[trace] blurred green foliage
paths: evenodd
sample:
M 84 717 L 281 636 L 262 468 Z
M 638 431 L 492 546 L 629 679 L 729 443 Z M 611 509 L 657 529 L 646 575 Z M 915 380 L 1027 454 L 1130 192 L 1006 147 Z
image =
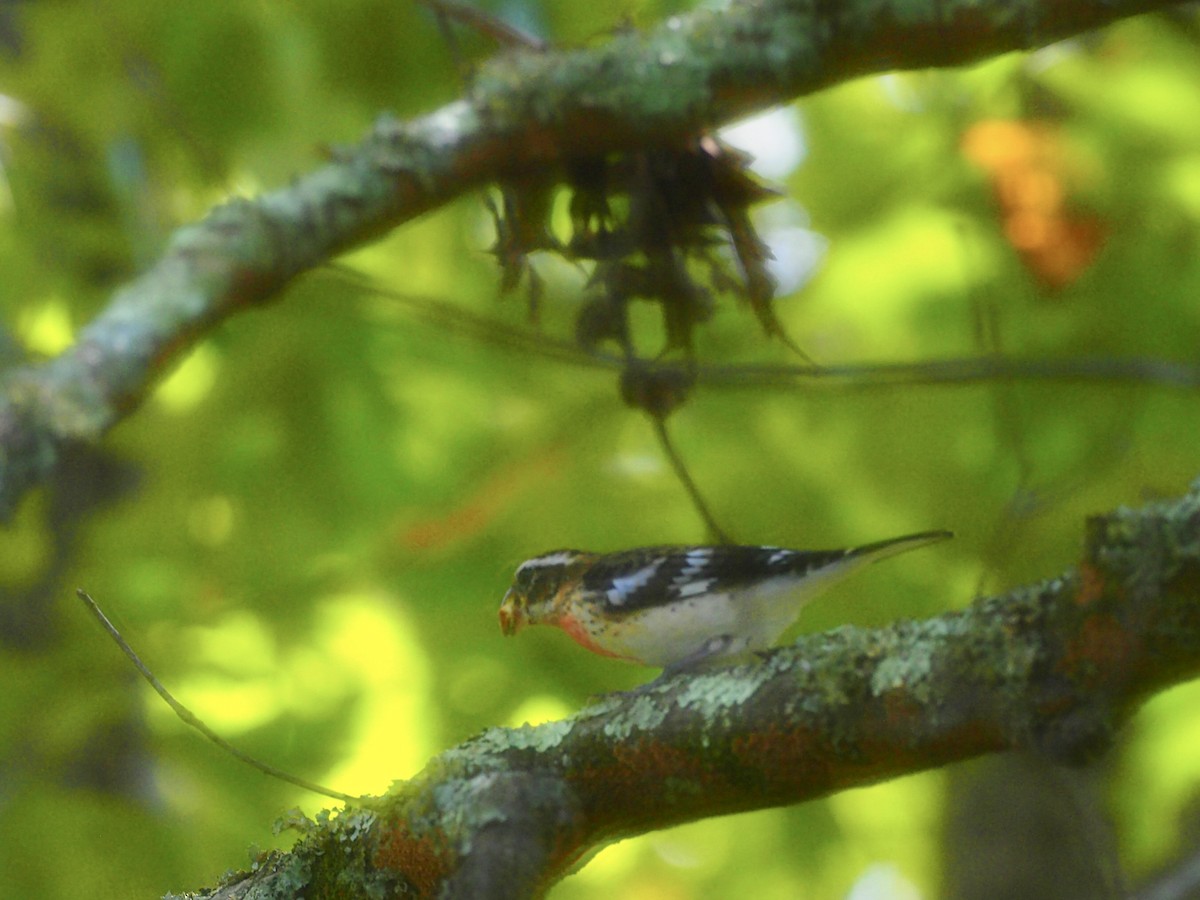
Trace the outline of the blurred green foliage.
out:
M 215 729 L 254 755 L 345 792 L 381 792 L 439 751 L 489 726 L 566 715 L 595 693 L 632 686 L 653 674 L 588 656 L 555 632 L 502 641 L 494 613 L 515 564 L 558 545 L 610 549 L 645 543 L 703 541 L 703 530 L 642 416 L 621 406 L 613 376 L 451 334 L 331 272 L 316 272 L 273 304 L 231 320 L 206 339 L 100 449 L 78 453 L 61 480 L 30 497 L 0 541 L 0 663 L 7 674 L 0 698 L 0 895 L 15 897 L 149 897 L 202 886 L 249 861 L 248 848 L 279 845 L 270 821 L 297 803 L 310 814 L 324 804 L 232 761 L 185 727 L 142 685 L 71 594 L 77 585 L 92 592 L 163 681 Z M 1000 351 L 1017 356 L 1138 355 L 1191 360 L 1200 341 L 1200 43 L 1195 16 L 1140 19 L 1030 55 L 1003 57 L 970 70 L 872 77 L 801 101 L 751 152 L 799 138 L 807 156 L 781 179 L 788 198 L 762 210 L 762 225 L 805 286 L 778 299 L 778 311 L 795 340 L 820 362 L 923 360 Z M 430 110 L 460 92 L 459 72 L 426 10 L 396 0 L 285 4 L 227 2 L 210 8 L 126 0 L 112 4 L 9 4 L 0 13 L 0 290 L 4 329 L 32 354 L 59 352 L 119 283 L 153 260 L 172 230 L 231 194 L 251 195 L 319 164 L 323 145 L 354 140 L 383 109 L 405 117 Z M 870 571 L 810 610 L 804 629 L 876 624 L 965 605 L 976 593 L 1059 573 L 1077 558 L 1084 515 L 1182 489 L 1200 467 L 1196 397 L 1161 387 L 1042 382 L 931 388 L 701 390 L 669 421 L 675 440 L 723 525 L 741 541 L 829 547 L 927 528 L 954 528 L 958 540 Z M 554 891 L 559 898 L 819 897 L 936 895 L 941 880 L 943 773 L 929 773 L 794 808 L 706 822 L 614 846 Z M 1179 852 L 1178 819 L 1196 799 L 1197 690 L 1185 686 L 1153 702 L 1118 751 L 1106 789 L 1121 860 L 1135 879 Z M 475 197 L 429 216 L 345 260 L 389 288 L 520 326 L 524 300 L 498 297 L 488 217 Z M 539 35 L 577 43 L 599 39 L 632 11 L 635 27 L 687 8 L 682 2 L 512 3 L 489 8 Z M 726 304 L 698 340 L 702 360 L 793 362 L 784 347 L 765 343 L 750 313 Z M 581 275 L 545 259 L 547 334 L 570 336 Z M 486 52 L 485 40 L 465 34 L 466 53 Z

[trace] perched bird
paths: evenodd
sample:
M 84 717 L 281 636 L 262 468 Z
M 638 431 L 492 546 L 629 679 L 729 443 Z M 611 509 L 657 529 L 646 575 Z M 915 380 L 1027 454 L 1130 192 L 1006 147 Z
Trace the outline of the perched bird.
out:
M 927 531 L 842 550 L 806 551 L 769 546 L 659 546 L 601 554 L 569 549 L 551 551 L 521 564 L 498 612 L 504 635 L 516 635 L 524 626 L 541 624 L 559 627 L 585 648 L 600 654 L 664 669 L 663 677 L 687 669 L 737 659 L 771 647 L 798 616 L 803 606 L 828 586 L 869 563 L 952 537 L 950 531 Z

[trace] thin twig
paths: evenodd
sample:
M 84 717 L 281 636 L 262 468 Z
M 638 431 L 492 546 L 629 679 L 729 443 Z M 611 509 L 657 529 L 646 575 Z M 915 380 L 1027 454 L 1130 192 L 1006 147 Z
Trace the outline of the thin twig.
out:
M 215 744 L 236 758 L 267 775 L 309 791 L 351 804 L 361 801 L 362 797 L 356 797 L 332 790 L 281 770 L 247 754 L 216 733 L 169 692 L 143 662 L 87 592 L 77 588 L 77 596 L 82 600 L 145 679 L 184 723 L 194 728 Z
M 686 365 L 698 385 L 722 389 L 807 387 L 848 391 L 863 391 L 911 386 L 964 386 L 995 382 L 1047 382 L 1146 385 L 1185 391 L 1200 389 L 1200 366 L 1192 362 L 1150 357 L 1108 357 L 1022 358 L 992 353 L 983 356 L 928 360 L 923 362 L 822 365 L 722 364 L 703 363 Z M 621 371 L 627 364 L 626 356 L 583 349 L 576 343 L 475 313 L 432 297 L 423 297 L 389 289 L 343 265 L 327 266 L 349 285 L 394 301 L 426 321 L 449 332 L 522 353 L 532 353 L 569 364 Z M 656 371 L 684 370 L 686 364 L 643 360 Z
M 698 487 L 692 478 L 682 458 L 678 453 L 670 437 L 663 418 L 651 415 L 650 419 L 653 423 L 659 440 L 664 452 L 667 456 L 677 477 L 685 488 L 694 506 L 704 521 L 714 542 L 724 544 L 734 543 L 717 522 Z

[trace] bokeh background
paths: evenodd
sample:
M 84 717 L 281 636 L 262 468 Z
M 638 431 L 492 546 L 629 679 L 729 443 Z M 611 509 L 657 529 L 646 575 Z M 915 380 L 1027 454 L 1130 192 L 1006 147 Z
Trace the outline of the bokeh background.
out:
M 308 275 L 275 302 L 232 319 L 206 338 L 97 449 L 73 451 L 58 479 L 27 498 L 0 540 L 0 897 L 137 897 L 199 888 L 291 837 L 271 824 L 295 806 L 312 815 L 327 803 L 241 765 L 180 724 L 72 596 L 77 585 L 93 593 L 160 678 L 217 731 L 259 758 L 345 792 L 381 793 L 439 752 L 489 727 L 566 716 L 598 692 L 631 687 L 654 673 L 591 657 L 553 631 L 502 640 L 495 612 L 513 568 L 527 556 L 561 546 L 609 549 L 706 537 L 643 415 L 621 405 L 613 373 L 541 357 L 449 331 L 418 312 L 433 302 L 530 329 L 524 296 L 499 297 L 489 217 L 475 194 L 342 260 L 384 290 L 376 292 L 331 270 Z M 821 363 L 911 361 L 996 353 L 1020 357 L 1140 356 L 1194 361 L 1200 332 L 1200 24 L 1194 11 L 1135 20 L 1027 55 L 1008 55 L 967 70 L 870 77 L 805 99 L 729 133 L 784 192 L 757 217 L 777 256 L 778 312 L 795 341 Z M 231 196 L 254 196 L 320 164 L 327 147 L 356 140 L 380 112 L 417 116 L 459 95 L 463 76 L 426 9 L 399 1 L 184 4 L 113 2 L 0 4 L 0 297 L 4 363 L 59 353 L 120 285 L 156 259 L 171 231 Z M 670 421 L 673 437 L 722 525 L 742 542 L 830 548 L 927 528 L 954 528 L 958 540 L 875 567 L 813 607 L 800 627 L 869 626 L 964 606 L 976 595 L 1056 574 L 1077 560 L 1086 515 L 1179 492 L 1200 472 L 1198 397 L 1168 386 L 1047 380 L 932 387 L 795 386 L 700 389 Z M 1151 877 L 1194 848 L 1200 737 L 1200 691 L 1187 685 L 1152 700 L 1105 760 L 1080 774 L 988 761 L 922 774 L 792 808 L 698 823 L 611 846 L 552 892 L 555 898 L 844 897 L 1037 896 L 1004 890 L 1018 874 L 1041 886 L 1047 849 L 1063 892 L 1074 879 L 1093 895 Z M 580 45 L 687 10 L 688 4 L 606 0 L 577 4 L 528 1 L 484 6 L 544 38 Z M 697 340 L 703 363 L 794 363 L 737 303 L 724 302 Z M 569 339 L 584 277 L 561 261 L 534 261 L 548 285 L 539 329 Z M 484 37 L 458 31 L 464 60 L 492 52 Z M 657 327 L 650 311 L 639 325 L 650 347 Z

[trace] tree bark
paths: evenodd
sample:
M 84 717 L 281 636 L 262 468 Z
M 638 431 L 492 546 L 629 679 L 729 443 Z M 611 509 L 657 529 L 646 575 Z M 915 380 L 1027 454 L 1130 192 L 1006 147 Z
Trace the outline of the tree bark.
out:
M 974 603 L 964 610 L 875 629 L 848 627 L 805 637 L 753 664 L 702 675 L 680 675 L 644 693 L 604 696 L 567 720 L 516 729 L 494 728 L 432 760 L 419 777 L 313 826 L 290 853 L 272 854 L 256 872 L 233 875 L 209 896 L 240 897 L 289 885 L 305 896 L 409 896 L 468 898 L 516 898 L 537 896 L 607 842 L 713 815 L 780 806 L 998 751 L 1023 749 L 1060 764 L 1080 764 L 1105 751 L 1117 729 L 1149 695 L 1200 673 L 1200 479 L 1183 498 L 1097 516 L 1088 522 L 1083 562 L 1060 576 Z
M 478 69 L 467 96 L 422 118 L 403 123 L 384 117 L 358 145 L 333 152 L 331 163 L 255 200 L 234 199 L 175 234 L 162 258 L 145 274 L 115 292 L 108 307 L 82 330 L 76 343 L 53 360 L 7 371 L 0 387 L 0 520 L 8 520 L 22 496 L 53 471 L 64 443 L 95 441 L 139 404 L 152 384 L 202 336 L 233 314 L 279 295 L 293 278 L 488 181 L 546 168 L 580 153 L 592 155 L 669 142 L 853 77 L 886 70 L 960 65 L 1007 51 L 1033 48 L 1134 15 L 1183 4 L 1175 0 L 845 0 L 829 3 L 806 0 L 743 0 L 723 8 L 676 16 L 645 32 L 622 32 L 597 47 L 541 52 L 526 50 L 505 53 Z

